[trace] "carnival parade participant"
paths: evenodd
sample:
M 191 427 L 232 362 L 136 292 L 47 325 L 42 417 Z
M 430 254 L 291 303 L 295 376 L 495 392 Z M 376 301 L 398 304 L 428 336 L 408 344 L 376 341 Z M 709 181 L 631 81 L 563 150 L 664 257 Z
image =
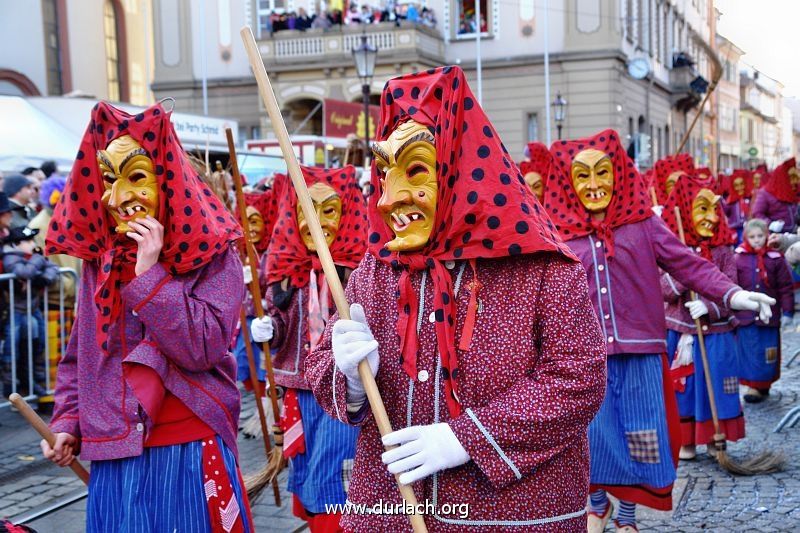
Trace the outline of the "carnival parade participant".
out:
M 696 458 L 696 444 L 708 445 L 711 454 L 714 431 L 696 327 L 694 320 L 701 319 L 703 333 L 720 421 L 720 426 L 728 441 L 737 441 L 745 436 L 744 418 L 738 395 L 738 347 L 735 341 L 734 330 L 737 323 L 732 309 L 711 298 L 692 298 L 688 286 L 664 272 L 662 279 L 662 291 L 667 307 L 667 353 L 672 359 L 674 372 L 681 380 L 676 388 L 679 413 L 681 418 L 681 441 L 680 458 L 686 460 Z M 675 234 L 680 234 L 675 207 L 679 209 L 686 242 L 693 252 L 714 264 L 728 279 L 729 284 L 735 283 L 737 276 L 732 247 L 733 238 L 720 204 L 721 198 L 712 191 L 714 183 L 711 179 L 692 176 L 683 178 L 678 182 L 666 205 L 663 219 Z
M 87 531 L 252 531 L 252 522 L 237 463 L 236 428 L 241 401 L 235 384 L 236 360 L 228 350 L 243 298 L 242 265 L 232 243 L 242 237 L 239 225 L 192 170 L 170 120 L 171 115 L 159 103 L 134 116 L 102 102 L 95 106 L 63 195 L 56 206 L 47 236 L 47 253 L 71 254 L 84 260 L 78 299 L 76 324 L 65 355 L 59 364 L 54 414 L 50 426 L 57 437 L 53 449 L 42 440 L 43 455 L 64 467 L 77 457 L 92 461 L 86 516 Z
M 399 483 L 412 486 L 420 505 L 429 505 L 424 516 L 429 531 L 525 530 L 542 531 L 584 531 L 586 522 L 584 506 L 588 490 L 588 452 L 586 428 L 601 401 L 604 380 L 603 345 L 587 294 L 585 275 L 526 184 L 466 83 L 462 69 L 447 66 L 390 80 L 384 89 L 372 181 L 376 191 L 369 204 L 369 250 L 347 286 L 352 320 L 336 320 L 307 362 L 307 376 L 321 405 L 341 421 L 362 425 L 348 500 L 354 504 L 401 503 L 393 474 L 399 474 Z M 366 358 L 380 389 L 394 432 L 382 438 L 369 410 L 357 365 Z M 342 517 L 343 528 L 357 532 L 409 530 L 404 514 L 365 514 L 354 511 Z M 385 453 L 384 444 L 398 446 Z
M 800 174 L 796 166 L 795 158 L 790 158 L 774 169 L 769 179 L 759 192 L 752 208 L 752 218 L 759 218 L 766 221 L 771 231 L 776 232 L 787 232 L 792 233 L 796 230 L 797 205 L 800 198 Z
M 589 428 L 592 491 L 589 515 L 589 531 L 601 532 L 614 513 L 607 492 L 620 499 L 620 508 L 615 518 L 617 531 L 636 531 L 635 506 L 641 504 L 660 510 L 670 510 L 680 428 L 665 355 L 665 325 L 663 302 L 652 297 L 660 288 L 659 267 L 721 305 L 759 310 L 763 295 L 755 295 L 741 290 L 711 264 L 688 250 L 653 213 L 644 181 L 627 155 L 615 130 L 606 130 L 590 138 L 555 142 L 551 148 L 555 163 L 545 194 L 545 205 L 560 233 L 583 264 L 589 280 L 589 293 L 602 329 L 607 351 L 608 380 L 605 400 Z
M 729 176 L 725 178 L 724 192 L 726 196 L 722 201 L 722 205 L 729 227 L 736 232 L 736 244 L 741 243 L 744 225 L 749 216 L 752 193 L 752 177 L 749 171 L 742 169 L 737 169 Z
M 290 459 L 289 490 L 293 495 L 295 514 L 309 523 L 312 532 L 338 530 L 341 513 L 330 513 L 325 506 L 345 503 L 358 430 L 327 415 L 314 398 L 305 370 L 307 354 L 317 346 L 333 309 L 328 288 L 311 236 L 309 226 L 293 192 L 281 195 L 276 222 L 267 254 L 267 316 L 253 321 L 251 328 L 254 339 L 259 342 L 271 341 L 276 385 L 286 388 L 284 396 L 284 413 L 281 427 L 284 433 L 284 456 Z M 344 283 L 365 253 L 367 229 L 366 204 L 356 179 L 356 168 L 350 165 L 340 169 L 301 167 L 316 211 L 340 278 Z M 275 181 L 285 182 L 285 175 Z
M 760 191 L 766 184 L 769 178 L 769 173 L 765 164 L 761 164 L 752 171 L 752 181 L 751 202 L 751 206 L 754 204 Z
M 657 161 L 654 166 L 653 171 L 653 181 L 652 185 L 655 191 L 659 206 L 663 206 L 666 202 L 671 192 L 680 176 L 694 173 L 695 169 L 692 157 L 687 152 L 674 155 L 668 156 Z
M 739 371 L 740 383 L 747 387 L 743 398 L 750 403 L 758 403 L 768 395 L 770 387 L 780 377 L 781 343 L 780 327 L 793 324 L 794 308 L 794 297 L 792 276 L 786 261 L 780 252 L 768 250 L 766 242 L 769 234 L 765 221 L 754 219 L 746 222 L 743 242 L 735 251 L 738 284 L 746 289 L 764 293 L 777 300 L 781 309 L 773 306 L 773 315 L 768 323 L 759 322 L 753 312 L 743 311 L 736 314 L 740 324 L 737 330 L 737 340 L 739 344 Z
M 552 163 L 552 157 L 547 146 L 539 142 L 533 142 L 527 144 L 527 151 L 529 159 L 520 163 L 519 168 L 525 182 L 541 204 L 544 192 L 546 184 L 546 180 L 550 172 L 550 167 Z

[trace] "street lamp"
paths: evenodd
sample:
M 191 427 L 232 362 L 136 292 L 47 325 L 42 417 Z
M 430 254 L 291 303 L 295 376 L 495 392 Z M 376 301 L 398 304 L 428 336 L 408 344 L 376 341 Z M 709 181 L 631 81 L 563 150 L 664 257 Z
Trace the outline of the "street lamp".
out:
M 554 114 L 554 118 L 557 128 L 558 139 L 561 140 L 562 136 L 562 128 L 566 113 L 567 102 L 561 95 L 559 91 L 556 97 L 551 104 Z
M 374 73 L 376 58 L 378 51 L 376 46 L 368 42 L 365 30 L 361 37 L 361 43 L 357 48 L 353 48 L 352 52 L 356 67 L 357 74 L 362 84 L 362 92 L 364 108 L 364 150 L 364 167 L 366 165 L 369 149 L 369 138 L 370 134 L 369 130 L 370 118 L 369 107 L 370 87 Z

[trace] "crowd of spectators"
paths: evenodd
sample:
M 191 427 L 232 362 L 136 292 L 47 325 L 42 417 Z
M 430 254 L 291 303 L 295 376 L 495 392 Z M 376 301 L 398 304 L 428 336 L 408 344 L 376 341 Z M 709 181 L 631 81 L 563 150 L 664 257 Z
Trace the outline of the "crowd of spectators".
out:
M 305 9 L 301 7 L 295 11 L 280 13 L 273 11 L 267 19 L 265 30 L 269 33 L 274 33 L 286 30 L 294 30 L 305 31 L 311 29 L 317 29 L 328 30 L 336 27 L 366 24 L 376 24 L 382 22 L 392 22 L 398 25 L 403 21 L 435 28 L 437 23 L 433 11 L 426 7 L 420 7 L 415 3 L 398 4 L 391 0 L 380 7 L 364 3 L 360 5 L 354 2 L 350 3 L 345 11 L 337 9 L 309 15 Z

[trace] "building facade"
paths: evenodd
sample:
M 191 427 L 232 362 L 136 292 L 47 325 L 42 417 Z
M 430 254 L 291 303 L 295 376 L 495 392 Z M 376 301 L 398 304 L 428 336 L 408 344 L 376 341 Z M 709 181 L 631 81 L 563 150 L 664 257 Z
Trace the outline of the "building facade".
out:
M 153 96 L 148 87 L 152 74 L 152 22 L 150 0 L 32 0 L 26 1 L 0 0 L 0 94 L 26 96 L 86 95 L 105 100 L 145 105 L 152 101 Z
M 745 64 L 740 73 L 740 88 L 741 102 L 740 106 L 741 152 L 744 164 L 752 168 L 764 162 L 771 169 L 782 161 L 781 138 L 781 125 L 783 104 L 781 94 L 783 84 Z
M 544 18 L 549 18 L 548 47 L 550 60 L 551 100 L 559 93 L 568 103 L 562 130 L 564 137 L 587 136 L 607 127 L 618 129 L 629 141 L 652 139 L 652 157 L 658 158 L 675 150 L 691 120 L 702 95 L 689 84 L 700 75 L 708 79 L 709 68 L 702 44 L 714 41 L 712 0 L 551 0 L 546 14 L 542 2 L 481 0 L 482 104 L 514 157 L 521 158 L 526 142 L 546 139 L 544 64 Z M 361 88 L 350 51 L 361 42 L 362 34 L 379 49 L 376 70 L 371 87 L 374 102 L 385 82 L 394 76 L 446 64 L 461 65 L 477 92 L 477 50 L 474 0 L 421 0 L 421 6 L 434 11 L 437 26 L 388 22 L 358 26 L 336 26 L 326 31 L 319 29 L 269 32 L 271 14 L 302 9 L 311 14 L 322 14 L 320 2 L 313 0 L 153 0 L 155 96 L 175 96 L 182 111 L 202 112 L 204 77 L 206 81 L 206 104 L 210 114 L 238 119 L 241 139 L 271 136 L 238 33 L 243 24 L 254 28 L 265 65 L 269 73 L 290 133 L 324 135 L 320 103 L 326 99 L 361 101 Z M 711 111 L 690 138 L 687 148 L 702 156 L 703 136 L 710 134 Z M 651 70 L 644 79 L 635 79 L 627 72 L 630 61 L 644 57 Z M 555 124 L 550 124 L 552 139 L 556 138 Z M 652 160 L 641 156 L 640 162 L 647 166 Z
M 719 170 L 728 172 L 734 168 L 740 167 L 742 163 L 740 136 L 740 122 L 739 118 L 741 94 L 740 90 L 739 61 L 744 52 L 733 43 L 721 35 L 717 35 L 717 51 L 723 67 L 723 75 L 716 90 L 716 113 L 718 120 L 718 135 L 716 140 L 719 157 Z

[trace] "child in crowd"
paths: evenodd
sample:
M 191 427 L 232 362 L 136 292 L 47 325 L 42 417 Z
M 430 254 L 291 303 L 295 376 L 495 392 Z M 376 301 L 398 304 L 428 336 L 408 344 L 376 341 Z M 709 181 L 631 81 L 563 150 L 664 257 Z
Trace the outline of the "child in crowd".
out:
M 773 316 L 767 324 L 759 322 L 755 314 L 748 311 L 736 312 L 740 323 L 737 333 L 737 339 L 740 346 L 739 369 L 740 383 L 746 387 L 744 398 L 748 403 L 759 403 L 768 395 L 770 387 L 780 376 L 780 353 L 781 349 L 780 328 L 793 322 L 794 306 L 793 284 L 792 277 L 785 258 L 778 251 L 770 250 L 766 246 L 768 234 L 767 224 L 761 219 L 752 219 L 745 224 L 743 242 L 736 250 L 735 256 L 738 284 L 745 289 L 764 293 L 776 299 L 777 303 L 773 308 Z M 783 314 L 778 315 L 778 305 Z
M 3 242 L 3 268 L 5 273 L 15 274 L 17 278 L 13 285 L 14 304 L 4 325 L 4 340 L 1 353 L 3 394 L 5 397 L 15 390 L 23 395 L 34 394 L 42 397 L 47 394 L 44 355 L 45 323 L 41 308 L 43 288 L 56 282 L 60 271 L 57 266 L 44 258 L 33 240 L 38 231 L 26 227 L 12 228 Z M 32 360 L 34 382 L 32 391 L 26 378 L 29 374 L 28 365 Z M 31 359 L 27 358 L 29 335 L 32 349 Z M 12 359 L 16 361 L 15 372 L 12 373 Z M 16 386 L 12 386 L 16 375 Z M 31 315 L 26 312 L 29 306 Z

